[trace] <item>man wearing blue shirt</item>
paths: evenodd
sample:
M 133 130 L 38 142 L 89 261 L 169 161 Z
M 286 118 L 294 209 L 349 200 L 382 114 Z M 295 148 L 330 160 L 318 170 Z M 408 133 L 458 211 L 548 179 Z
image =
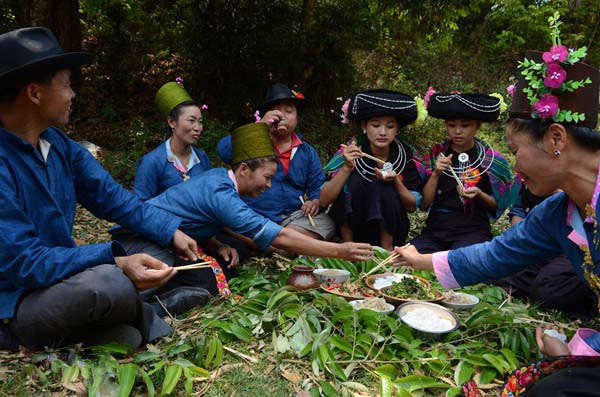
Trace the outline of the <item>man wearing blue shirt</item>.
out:
M 53 126 L 68 123 L 74 94 L 70 84 L 71 69 L 92 61 L 93 57 L 86 53 L 64 53 L 53 34 L 46 28 L 37 27 L 17 30 L 0 35 L 0 237 L 0 349 L 15 348 L 20 344 L 28 347 L 47 346 L 67 342 L 105 343 L 114 340 L 137 347 L 142 340 L 150 340 L 168 333 L 170 329 L 151 306 L 141 301 L 138 292 L 167 283 L 178 272 L 150 255 L 128 255 L 117 242 L 76 246 L 71 236 L 77 202 L 97 216 L 123 224 L 164 247 L 172 243 L 179 255 L 192 259 L 197 249 L 195 241 L 177 229 L 181 220 L 142 202 L 115 182 L 86 149 L 70 139 L 61 131 Z M 207 301 L 208 291 L 189 289 L 171 291 L 162 301 L 168 308 L 180 312 Z M 146 272 L 148 267 L 155 268 L 157 272 Z

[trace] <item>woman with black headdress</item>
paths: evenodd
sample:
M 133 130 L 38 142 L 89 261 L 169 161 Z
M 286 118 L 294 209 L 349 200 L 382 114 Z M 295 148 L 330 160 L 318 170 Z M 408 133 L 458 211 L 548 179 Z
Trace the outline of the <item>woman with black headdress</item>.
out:
M 492 238 L 490 219 L 496 220 L 512 202 L 518 193 L 518 189 L 513 189 L 513 176 L 509 165 L 503 156 L 484 141 L 476 138 L 483 122 L 490 122 L 498 119 L 503 102 L 501 98 L 480 94 L 469 94 L 452 93 L 448 94 L 434 94 L 426 100 L 429 115 L 445 121 L 448 138 L 445 142 L 433 146 L 430 153 L 425 156 L 425 163 L 430 167 L 428 179 L 423 189 L 422 209 L 430 209 L 426 226 L 421 235 L 410 242 L 421 252 L 431 252 L 462 247 L 481 242 L 488 241 Z
M 400 128 L 414 122 L 418 117 L 417 104 L 414 99 L 404 94 L 388 90 L 378 89 L 363 91 L 357 94 L 350 100 L 347 111 L 349 119 L 360 124 L 364 134 L 343 147 L 325 167 L 328 177 L 328 181 L 321 190 L 321 204 L 325 206 L 331 204 L 330 215 L 339 227 L 343 241 L 359 241 L 379 245 L 386 249 L 391 250 L 393 246 L 403 244 L 408 234 L 409 224 L 407 213 L 415 210 L 421 201 L 421 180 L 418 170 L 419 163 L 412 148 L 397 138 Z

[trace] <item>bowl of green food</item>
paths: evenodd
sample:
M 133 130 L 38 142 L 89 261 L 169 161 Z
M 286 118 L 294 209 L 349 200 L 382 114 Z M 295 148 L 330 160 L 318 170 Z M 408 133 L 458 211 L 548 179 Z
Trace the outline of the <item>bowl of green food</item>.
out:
M 396 282 L 390 286 L 380 289 L 379 292 L 390 304 L 398 305 L 407 302 L 436 302 L 441 301 L 444 297 L 442 292 L 431 287 L 427 281 L 417 276 L 410 276 L 402 278 L 400 282 Z

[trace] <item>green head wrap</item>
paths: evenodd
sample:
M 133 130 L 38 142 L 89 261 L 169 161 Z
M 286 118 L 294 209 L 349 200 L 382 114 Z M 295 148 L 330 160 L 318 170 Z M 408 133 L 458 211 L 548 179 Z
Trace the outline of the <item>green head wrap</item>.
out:
M 158 91 L 155 96 L 155 105 L 160 114 L 164 119 L 168 118 L 172 110 L 180 104 L 187 101 L 193 101 L 193 99 L 179 83 L 175 82 L 170 82 L 163 85 Z
M 267 125 L 263 123 L 253 123 L 238 127 L 231 133 L 232 147 L 232 164 L 237 164 L 251 159 L 272 156 L 275 154 L 269 134 Z

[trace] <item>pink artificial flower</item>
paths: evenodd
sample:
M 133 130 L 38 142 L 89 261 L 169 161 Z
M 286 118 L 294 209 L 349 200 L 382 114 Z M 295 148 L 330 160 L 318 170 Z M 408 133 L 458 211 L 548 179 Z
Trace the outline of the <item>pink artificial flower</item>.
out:
M 534 379 L 533 375 L 530 373 L 523 373 L 519 378 L 519 384 L 522 386 L 526 386 L 531 383 Z
M 184 81 L 182 77 L 178 76 L 179 77 L 176 77 L 175 81 L 182 87 L 184 87 L 183 83 Z
M 261 121 L 260 112 L 259 110 L 256 110 L 254 114 L 255 120 L 256 124 L 257 123 Z
M 549 94 L 543 94 L 537 102 L 533 104 L 533 109 L 538 116 L 542 119 L 550 118 L 554 116 L 558 113 L 559 109 L 559 102 L 557 97 L 553 95 Z
M 424 101 L 424 107 L 427 108 L 431 96 L 437 92 L 430 86 L 426 92 L 425 94 Z
M 348 115 L 348 111 L 350 100 L 351 99 L 347 99 L 344 103 L 341 108 L 342 112 L 341 119 L 341 123 L 344 124 L 348 124 L 349 122 Z
M 208 108 L 209 107 L 205 104 L 204 103 L 201 107 L 201 110 L 207 110 Z
M 544 80 L 544 86 L 551 88 L 558 88 L 562 85 L 566 78 L 567 74 L 565 70 L 557 63 L 547 64 L 546 77 Z
M 512 84 L 508 86 L 507 85 L 506 89 L 508 93 L 511 97 L 514 97 L 516 85 L 514 84 Z
M 544 52 L 542 57 L 545 62 L 549 65 L 554 63 L 563 62 L 567 61 L 568 55 L 568 50 L 566 46 L 560 45 L 551 46 L 549 52 Z

